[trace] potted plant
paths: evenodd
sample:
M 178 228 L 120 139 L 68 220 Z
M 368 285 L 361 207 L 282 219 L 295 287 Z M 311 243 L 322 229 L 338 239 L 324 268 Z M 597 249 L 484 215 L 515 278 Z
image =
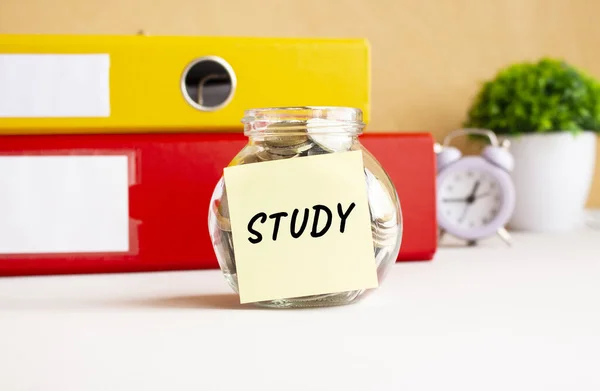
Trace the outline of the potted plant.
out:
M 468 111 L 465 127 L 489 129 L 510 141 L 510 150 L 516 160 L 512 177 L 516 186 L 517 200 L 513 216 L 509 224 L 512 229 L 534 231 L 562 231 L 572 229 L 581 224 L 594 173 L 596 149 L 596 134 L 600 129 L 600 84 L 584 72 L 561 60 L 544 58 L 536 62 L 525 62 L 513 64 L 501 70 L 491 79 L 484 83 Z

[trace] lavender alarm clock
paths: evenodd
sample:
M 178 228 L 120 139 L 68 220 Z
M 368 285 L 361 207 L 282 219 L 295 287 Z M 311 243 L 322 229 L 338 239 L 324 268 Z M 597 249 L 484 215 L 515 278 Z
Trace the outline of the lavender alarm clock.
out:
M 508 139 L 500 145 L 494 133 L 488 130 L 472 129 L 460 129 L 450 133 L 445 139 L 443 146 L 436 145 L 437 163 L 437 218 L 440 231 L 440 238 L 446 233 L 467 241 L 468 245 L 474 245 L 481 239 L 497 235 L 510 245 L 511 238 L 505 227 L 513 212 L 515 204 L 515 189 L 509 173 L 513 169 L 514 161 L 508 150 Z M 449 146 L 450 141 L 457 135 L 477 134 L 487 136 L 491 144 L 484 149 L 480 156 L 463 156 L 457 148 Z

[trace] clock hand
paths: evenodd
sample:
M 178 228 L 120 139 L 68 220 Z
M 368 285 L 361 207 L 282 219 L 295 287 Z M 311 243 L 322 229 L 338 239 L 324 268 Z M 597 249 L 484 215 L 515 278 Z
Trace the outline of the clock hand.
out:
M 477 190 L 478 189 L 480 185 L 480 181 L 478 180 L 476 181 L 471 193 L 468 198 L 468 199 L 473 200 L 475 197 Z
M 480 185 L 480 181 L 478 179 L 475 184 L 470 195 L 464 198 L 446 198 L 441 201 L 446 202 L 463 202 L 470 203 L 474 202 L 474 200 L 480 197 L 482 197 L 485 195 L 481 195 L 478 197 L 475 196 L 476 192 Z
M 483 198 L 487 196 L 491 195 L 491 192 L 488 191 L 488 192 L 483 193 L 475 197 L 475 199 Z
M 480 181 L 478 179 L 475 183 L 470 195 L 465 198 L 465 202 L 468 204 L 472 204 L 475 201 L 476 197 L 475 197 L 477 190 L 478 189 L 480 185 Z
M 445 202 L 467 202 L 467 198 L 446 198 L 441 201 Z

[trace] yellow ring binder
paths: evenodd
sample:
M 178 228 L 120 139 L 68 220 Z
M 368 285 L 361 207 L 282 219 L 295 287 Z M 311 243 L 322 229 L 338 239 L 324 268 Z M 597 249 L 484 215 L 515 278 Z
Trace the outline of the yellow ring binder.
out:
M 370 118 L 370 47 L 365 39 L 318 38 L 192 37 L 137 35 L 125 36 L 99 35 L 0 35 L 0 134 L 160 132 L 184 132 L 241 131 L 240 119 L 245 109 L 252 107 L 296 106 L 342 106 L 362 109 L 366 123 Z M 232 93 L 224 103 L 208 109 L 186 99 L 182 76 L 187 68 L 200 58 L 219 58 L 233 70 Z M 24 81 L 36 86 L 35 91 L 16 87 L 16 81 Z M 215 79 L 204 84 L 205 89 L 218 90 Z

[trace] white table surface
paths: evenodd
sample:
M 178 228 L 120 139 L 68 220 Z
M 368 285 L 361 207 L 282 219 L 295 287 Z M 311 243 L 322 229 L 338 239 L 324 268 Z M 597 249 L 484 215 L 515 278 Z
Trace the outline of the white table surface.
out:
M 0 390 L 72 391 L 77 390 L 129 391 L 234 390 L 479 390 L 558 390 L 565 391 L 600 390 L 600 231 L 588 229 L 566 234 L 516 235 L 514 247 L 508 248 L 498 239 L 490 239 L 476 248 L 442 245 L 433 262 L 397 263 L 379 290 L 362 302 L 348 306 L 305 310 L 269 310 L 239 305 L 218 271 L 48 277 L 0 279 Z

